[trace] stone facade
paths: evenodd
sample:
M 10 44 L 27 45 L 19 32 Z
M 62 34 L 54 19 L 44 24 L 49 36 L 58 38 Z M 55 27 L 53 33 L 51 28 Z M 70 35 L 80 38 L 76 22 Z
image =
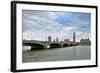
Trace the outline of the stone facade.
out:
M 91 45 L 91 42 L 89 38 L 87 39 L 81 39 L 80 41 L 80 45 Z

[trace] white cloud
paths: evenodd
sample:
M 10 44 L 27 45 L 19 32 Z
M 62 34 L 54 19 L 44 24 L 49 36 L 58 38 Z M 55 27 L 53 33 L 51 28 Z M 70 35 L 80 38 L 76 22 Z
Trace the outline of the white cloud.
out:
M 76 25 L 70 26 L 64 26 L 60 23 L 54 20 L 59 16 L 64 15 L 64 13 L 54 12 L 40 12 L 28 11 L 26 12 L 27 11 L 23 12 L 23 39 L 27 39 L 32 40 L 30 39 L 37 40 L 47 40 L 45 39 L 49 36 L 52 36 L 54 38 L 58 37 L 61 41 L 62 40 L 65 38 L 69 38 L 72 39 L 73 33 L 75 31 L 77 31 L 76 35 L 77 34 L 78 35 L 77 39 L 81 37 L 83 32 L 82 32 L 78 30 L 77 30 L 77 26 Z M 83 35 L 84 37 L 89 36 L 88 33 L 85 33 L 86 36 Z M 78 26 L 81 25 L 80 23 Z
M 69 31 L 74 29 L 76 27 L 65 27 L 62 29 Z

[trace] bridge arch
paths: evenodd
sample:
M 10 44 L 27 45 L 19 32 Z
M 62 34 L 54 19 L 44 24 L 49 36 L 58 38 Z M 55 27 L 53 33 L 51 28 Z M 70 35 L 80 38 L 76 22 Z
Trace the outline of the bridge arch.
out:
M 75 45 L 72 43 L 68 45 L 73 46 Z
M 64 43 L 63 42 L 62 47 L 68 47 L 70 45 L 68 43 Z
M 52 43 L 48 46 L 50 46 L 50 48 L 61 48 L 61 44 L 57 43 Z
M 45 45 L 38 43 L 23 43 L 23 45 L 30 46 L 31 46 L 31 50 L 34 50 L 45 49 Z

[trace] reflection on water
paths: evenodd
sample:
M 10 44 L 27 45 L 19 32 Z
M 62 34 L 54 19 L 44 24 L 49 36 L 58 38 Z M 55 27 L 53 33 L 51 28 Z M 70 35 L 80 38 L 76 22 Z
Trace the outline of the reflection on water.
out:
M 40 62 L 55 61 L 63 61 L 67 60 L 65 61 L 70 60 L 84 60 L 92 58 L 91 57 L 91 51 L 90 46 L 76 46 L 74 47 L 59 48 L 50 49 L 38 50 L 33 50 L 35 51 L 26 50 L 26 48 L 27 48 L 31 49 L 28 47 L 23 47 L 24 51 L 23 49 L 22 58 L 23 59 L 22 62 Z

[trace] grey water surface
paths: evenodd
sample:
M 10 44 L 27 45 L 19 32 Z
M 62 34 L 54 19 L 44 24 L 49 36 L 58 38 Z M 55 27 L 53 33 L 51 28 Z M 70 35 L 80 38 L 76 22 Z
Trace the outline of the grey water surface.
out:
M 41 62 L 56 61 L 65 61 L 69 60 L 67 61 L 72 60 L 84 60 L 91 59 L 91 47 L 89 46 L 75 46 L 71 47 L 59 48 L 48 49 L 36 50 L 31 51 L 30 49 L 26 50 L 24 49 L 28 47 L 24 46 L 23 48 L 22 55 L 22 61 L 23 63 L 34 62 Z

